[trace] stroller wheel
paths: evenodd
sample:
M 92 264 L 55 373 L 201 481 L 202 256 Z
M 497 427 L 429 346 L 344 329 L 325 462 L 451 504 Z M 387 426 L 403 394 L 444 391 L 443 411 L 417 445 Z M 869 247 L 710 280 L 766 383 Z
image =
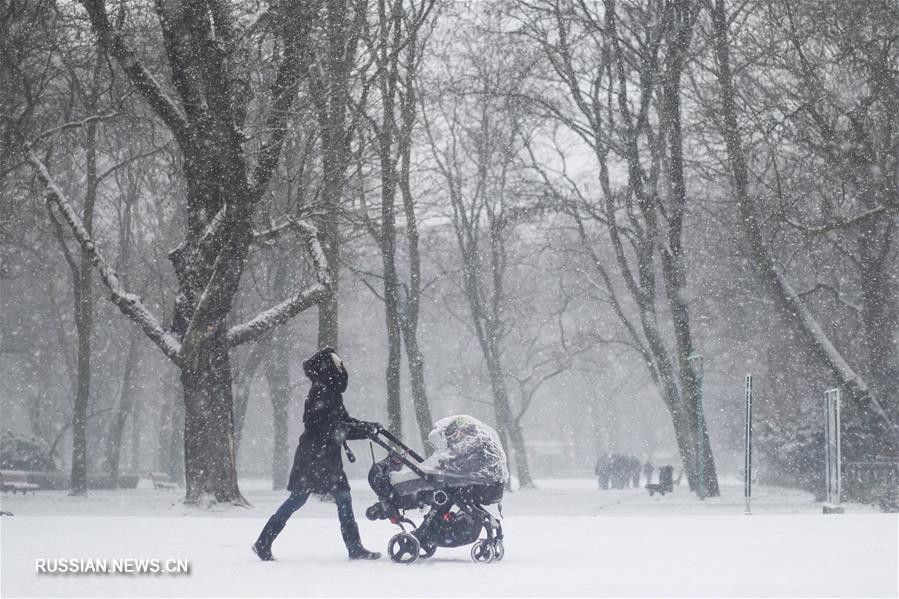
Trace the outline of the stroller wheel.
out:
M 432 557 L 435 554 L 437 547 L 435 544 L 427 544 L 421 545 L 420 554 L 420 558 L 425 559 Z
M 471 556 L 474 561 L 480 563 L 489 563 L 493 561 L 495 557 L 495 551 L 493 545 L 488 540 L 484 539 L 477 542 L 472 546 L 471 552 Z
M 418 539 L 411 534 L 407 533 L 399 533 L 391 538 L 387 548 L 388 554 L 391 560 L 397 563 L 409 564 L 418 559 L 421 549 Z
M 493 561 L 501 561 L 504 556 L 504 546 L 502 540 L 496 539 L 493 546 L 494 552 L 494 556 Z

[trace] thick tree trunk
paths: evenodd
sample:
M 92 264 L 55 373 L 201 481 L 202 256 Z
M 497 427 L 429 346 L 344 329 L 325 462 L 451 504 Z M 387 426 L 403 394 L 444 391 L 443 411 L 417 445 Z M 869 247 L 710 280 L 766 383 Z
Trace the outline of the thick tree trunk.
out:
M 342 200 L 347 164 L 347 146 L 346 111 L 349 95 L 349 75 L 355 55 L 356 34 L 348 28 L 350 9 L 347 0 L 326 0 L 326 55 L 324 59 L 324 77 L 320 82 L 327 99 L 322 104 L 320 118 L 322 130 L 323 172 L 322 208 L 324 213 L 319 222 L 331 282 L 331 286 L 325 298 L 319 305 L 319 328 L 318 337 L 319 347 L 330 346 L 337 349 L 339 340 L 338 313 L 339 243 L 338 213 Z
M 716 470 L 709 442 L 700 388 L 701 380 L 690 361 L 694 348 L 686 295 L 687 291 L 687 273 L 682 238 L 683 224 L 687 203 L 687 193 L 684 169 L 681 106 L 681 80 L 685 57 L 692 35 L 692 24 L 695 12 L 691 2 L 682 1 L 674 8 L 678 13 L 676 33 L 666 57 L 663 81 L 662 107 L 669 145 L 669 157 L 668 181 L 671 208 L 668 215 L 667 243 L 658 243 L 666 294 L 674 332 L 680 388 L 679 411 L 685 411 L 692 416 L 693 443 L 701 443 L 702 451 L 696 446 L 696 463 L 689 469 L 693 472 L 691 488 L 699 492 L 698 482 L 702 479 L 702 496 L 716 497 L 720 494 Z M 650 221 L 658 238 L 664 237 L 653 211 Z M 678 427 L 690 426 L 690 422 L 679 422 Z
M 196 349 L 197 354 L 190 367 L 182 370 L 181 379 L 184 392 L 185 415 L 184 426 L 184 452 L 186 499 L 187 503 L 206 503 L 211 497 L 220 502 L 227 502 L 237 505 L 248 505 L 238 487 L 234 447 L 233 424 L 232 384 L 229 355 L 225 331 L 219 328 L 206 338 L 202 346 Z
M 87 493 L 87 475 L 88 467 L 87 444 L 87 413 L 90 396 L 91 374 L 91 338 L 93 326 L 92 277 L 92 264 L 86 252 L 82 251 L 78 270 L 73 272 L 75 305 L 75 318 L 78 340 L 77 363 L 77 386 L 72 425 L 72 454 L 70 488 L 70 495 L 83 495 Z M 86 126 L 86 143 L 87 177 L 83 216 L 84 228 L 89 236 L 92 231 L 93 216 L 97 193 L 98 182 L 97 175 L 97 126 L 95 121 Z
M 92 328 L 90 288 L 91 279 L 89 269 L 86 278 L 82 259 L 82 271 L 77 282 L 76 303 L 76 324 L 78 340 L 77 361 L 77 383 L 72 422 L 72 452 L 70 482 L 70 495 L 83 495 L 87 493 L 87 414 L 90 392 L 91 366 L 91 334 Z
M 338 349 L 339 320 L 338 301 L 339 251 L 337 237 L 338 232 L 336 203 L 326 201 L 328 215 L 319 220 L 319 226 L 322 233 L 324 250 L 328 265 L 328 269 L 331 280 L 331 286 L 319 304 L 318 335 L 318 344 L 319 348 L 327 346 Z
M 385 371 L 387 387 L 387 404 L 388 428 L 394 435 L 402 436 L 402 410 L 400 393 L 401 389 L 400 379 L 402 350 L 401 343 L 401 337 L 396 307 L 386 310 L 388 350 L 388 361 Z
M 395 183 L 392 174 L 391 156 L 382 154 L 381 161 L 382 173 L 386 168 L 391 174 L 382 174 L 381 222 L 379 245 L 382 258 L 383 282 L 388 358 L 385 371 L 387 394 L 388 429 L 395 435 L 402 436 L 401 379 L 402 343 L 399 298 L 399 286 L 395 260 L 396 248 L 396 236 L 394 206 L 395 194 Z M 382 143 L 390 147 L 390 137 Z

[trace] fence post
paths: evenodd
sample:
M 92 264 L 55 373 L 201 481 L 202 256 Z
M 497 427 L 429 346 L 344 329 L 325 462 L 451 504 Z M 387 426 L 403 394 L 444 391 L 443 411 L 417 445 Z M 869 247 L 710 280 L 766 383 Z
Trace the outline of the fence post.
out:
M 826 486 L 826 502 L 823 507 L 823 513 L 844 513 L 841 504 L 841 437 L 840 408 L 840 388 L 834 388 L 825 391 L 825 408 L 826 412 L 825 425 L 825 464 Z
M 745 378 L 745 419 L 744 442 L 744 484 L 745 514 L 751 514 L 752 459 L 752 421 L 751 417 L 752 411 L 752 374 L 747 374 Z

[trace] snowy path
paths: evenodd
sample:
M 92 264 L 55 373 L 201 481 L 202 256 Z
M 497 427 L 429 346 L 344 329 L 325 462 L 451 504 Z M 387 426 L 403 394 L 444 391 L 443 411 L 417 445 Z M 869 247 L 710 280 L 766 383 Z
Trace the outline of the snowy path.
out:
M 168 496 L 147 490 L 96 493 L 89 498 L 70 498 L 58 493 L 3 498 L 3 509 L 17 514 L 0 520 L 2 543 L 2 596 L 291 596 L 711 596 L 896 597 L 898 518 L 850 506 L 843 516 L 821 516 L 820 507 L 804 494 L 763 489 L 753 516 L 743 516 L 736 488 L 725 487 L 725 497 L 700 503 L 683 494 L 651 499 L 637 490 L 597 492 L 587 482 L 545 481 L 540 490 L 511 494 L 504 503 L 507 557 L 502 563 L 481 566 L 470 561 L 467 548 L 440 550 L 431 561 L 404 567 L 387 562 L 353 563 L 346 560 L 331 504 L 312 503 L 293 519 L 275 545 L 276 563 L 260 563 L 247 548 L 281 494 L 244 485 L 254 506 L 251 510 L 227 510 L 219 513 L 186 509 Z M 192 565 L 191 575 L 39 575 L 34 572 L 36 558 L 127 558 L 188 558 Z M 382 550 L 395 527 L 360 520 L 366 544 Z M 360 515 L 371 496 L 354 480 L 356 512 Z

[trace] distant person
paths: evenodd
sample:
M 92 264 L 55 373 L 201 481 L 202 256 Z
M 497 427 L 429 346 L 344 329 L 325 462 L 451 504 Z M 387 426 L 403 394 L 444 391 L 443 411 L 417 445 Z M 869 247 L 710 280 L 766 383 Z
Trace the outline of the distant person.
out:
M 598 478 L 598 488 L 601 490 L 605 490 L 609 489 L 611 460 L 611 454 L 602 454 L 598 457 L 594 471 Z
M 643 467 L 643 473 L 645 480 L 646 484 L 651 484 L 652 480 L 652 475 L 654 471 L 654 467 L 651 463 L 647 461 Z
M 659 473 L 659 482 L 660 488 L 666 492 L 673 492 L 673 472 L 674 468 L 670 465 L 667 465 L 660 468 Z
M 305 405 L 303 419 L 305 429 L 300 437 L 288 485 L 291 495 L 270 518 L 252 548 L 262 561 L 273 561 L 272 543 L 285 526 L 289 517 L 303 506 L 311 494 L 331 495 L 336 501 L 341 533 L 350 559 L 378 559 L 382 554 L 365 549 L 361 542 L 358 526 L 354 518 L 349 485 L 342 463 L 341 444 L 348 440 L 363 439 L 381 429 L 379 424 L 351 419 L 344 406 L 342 396 L 348 385 L 348 373 L 341 359 L 332 348 L 324 347 L 303 363 L 303 370 L 312 383 Z
M 640 484 L 641 466 L 640 460 L 635 457 L 630 457 L 628 461 L 629 468 L 631 476 L 632 484 L 632 488 L 639 488 Z

